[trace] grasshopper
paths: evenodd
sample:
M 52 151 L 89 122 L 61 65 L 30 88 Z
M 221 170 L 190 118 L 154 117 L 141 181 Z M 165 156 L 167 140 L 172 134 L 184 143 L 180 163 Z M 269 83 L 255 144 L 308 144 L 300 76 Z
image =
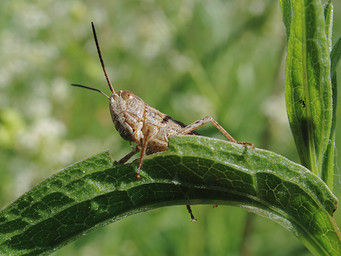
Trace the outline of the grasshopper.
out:
M 72 85 L 96 91 L 105 96 L 109 101 L 109 106 L 112 119 L 116 129 L 122 138 L 136 145 L 131 152 L 118 161 L 119 164 L 123 164 L 129 160 L 136 153 L 140 152 L 139 161 L 136 173 L 136 178 L 140 180 L 140 172 L 143 162 L 144 154 L 149 155 L 158 152 L 166 151 L 168 147 L 168 140 L 170 136 L 185 135 L 201 135 L 194 130 L 208 123 L 212 123 L 229 141 L 246 146 L 250 146 L 254 148 L 254 144 L 247 142 L 238 142 L 215 120 L 209 116 L 203 118 L 188 125 L 176 120 L 169 116 L 150 106 L 132 92 L 128 90 L 115 91 L 106 71 L 95 29 L 92 21 L 92 30 L 98 54 L 107 83 L 112 94 L 110 97 L 100 90 L 95 88 L 77 84 Z M 193 220 L 195 220 L 190 209 L 189 205 L 186 206 Z

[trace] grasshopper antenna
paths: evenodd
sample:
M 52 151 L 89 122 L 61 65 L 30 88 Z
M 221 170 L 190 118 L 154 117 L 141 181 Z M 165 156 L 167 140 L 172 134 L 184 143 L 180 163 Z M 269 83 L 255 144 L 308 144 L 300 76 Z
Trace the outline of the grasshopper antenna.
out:
M 70 84 L 73 86 L 79 87 L 83 88 L 88 89 L 99 92 L 100 93 L 106 97 L 106 98 L 110 99 L 110 97 L 108 97 L 105 93 L 98 89 L 82 85 L 76 84 Z
M 92 28 L 93 33 L 96 45 L 96 46 L 98 53 L 99 58 L 101 63 L 104 74 L 106 78 L 106 80 L 110 89 L 112 93 L 112 94 L 116 94 L 115 93 L 114 89 L 108 77 L 105 67 L 103 59 L 101 53 L 97 37 L 95 29 L 94 24 L 95 23 L 91 22 Z M 90 89 L 89 87 L 88 89 Z

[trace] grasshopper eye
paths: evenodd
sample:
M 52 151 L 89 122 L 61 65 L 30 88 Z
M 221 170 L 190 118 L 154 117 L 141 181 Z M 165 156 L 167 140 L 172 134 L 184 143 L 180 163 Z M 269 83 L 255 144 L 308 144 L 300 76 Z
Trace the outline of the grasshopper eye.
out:
M 134 97 L 133 96 L 134 94 L 132 92 L 128 91 L 122 91 L 121 96 L 123 100 L 128 100 Z

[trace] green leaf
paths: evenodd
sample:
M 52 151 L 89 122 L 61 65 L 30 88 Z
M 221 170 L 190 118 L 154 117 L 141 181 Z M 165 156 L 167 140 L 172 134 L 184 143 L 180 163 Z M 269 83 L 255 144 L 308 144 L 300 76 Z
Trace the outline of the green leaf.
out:
M 320 177 L 324 176 L 322 173 L 322 165 L 327 149 L 331 132 L 332 120 L 332 91 L 330 71 L 330 52 L 326 29 L 331 27 L 330 22 L 325 23 L 324 13 L 321 2 L 317 0 L 298 0 L 292 2 L 292 8 L 282 8 L 283 11 L 291 11 L 292 16 L 289 31 L 287 60 L 286 71 L 286 101 L 289 120 L 291 128 L 300 157 L 302 164 Z M 283 18 L 290 15 L 286 13 L 283 13 Z
M 331 189 L 333 188 L 333 179 L 334 157 L 335 146 L 336 128 L 336 118 L 337 112 L 336 114 L 337 106 L 337 85 L 336 68 L 340 58 L 341 54 L 341 36 L 335 44 L 331 52 L 331 74 L 332 80 L 333 110 L 332 121 L 331 132 L 328 147 L 325 156 L 324 160 L 323 165 L 322 179 L 326 182 Z
M 340 59 L 341 55 L 341 37 L 339 37 L 332 49 L 331 54 L 331 75 L 332 77 L 336 76 L 336 68 Z
M 325 29 L 328 42 L 328 47 L 330 52 L 331 51 L 332 43 L 332 37 L 333 23 L 333 19 L 334 7 L 332 2 L 330 1 L 328 1 L 324 6 L 324 15 L 326 28 Z
M 293 6 L 292 1 L 284 0 L 280 0 L 281 8 L 282 12 L 283 22 L 285 26 L 286 30 L 286 34 L 287 42 L 290 37 L 290 30 L 292 18 Z
M 112 161 L 108 152 L 102 153 L 68 167 L 43 182 L 11 204 L 0 212 L 0 254 L 25 255 L 47 254 L 82 235 L 102 226 L 139 212 L 168 205 L 191 204 L 219 204 L 236 205 L 278 222 L 303 241 L 310 250 L 317 255 L 341 255 L 340 234 L 332 216 L 337 206 L 337 200 L 322 180 L 305 168 L 277 154 L 263 150 L 246 148 L 240 145 L 220 140 L 198 136 L 183 136 L 170 139 L 169 149 L 165 152 L 154 154 L 145 158 L 141 174 L 142 180 L 135 179 L 136 163 L 124 165 L 117 165 Z

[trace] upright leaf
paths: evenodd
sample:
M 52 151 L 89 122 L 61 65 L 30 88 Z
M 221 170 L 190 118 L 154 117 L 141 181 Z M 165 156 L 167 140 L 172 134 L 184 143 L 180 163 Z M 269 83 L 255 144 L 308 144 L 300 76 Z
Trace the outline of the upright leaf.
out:
M 321 177 L 327 184 L 332 190 L 333 187 L 334 163 L 334 156 L 335 140 L 336 110 L 337 102 L 336 79 L 335 75 L 335 81 L 333 81 L 333 60 L 331 64 L 332 100 L 332 120 L 330 136 L 328 143 L 327 149 L 324 156 L 322 166 Z M 324 6 L 324 14 L 326 26 L 326 33 L 328 44 L 328 48 L 330 52 L 332 48 L 332 39 L 333 17 L 333 5 L 331 1 L 328 1 Z M 332 52 L 329 56 L 332 57 Z
M 292 14 L 293 10 L 292 1 L 284 0 L 280 0 L 281 8 L 283 17 L 283 21 L 286 29 L 286 35 L 288 41 L 290 37 L 290 29 L 292 18 Z
M 328 1 L 324 6 L 324 14 L 326 29 L 326 36 L 327 36 L 329 52 L 331 52 L 332 44 L 332 37 L 333 23 L 333 19 L 334 7 L 332 2 L 330 1 Z
M 333 114 L 331 132 L 328 146 L 323 164 L 322 178 L 327 184 L 331 189 L 333 185 L 333 176 L 334 160 L 335 140 L 336 132 L 335 134 L 336 128 L 336 120 L 337 98 L 337 86 L 336 67 L 339 61 L 341 54 L 341 36 L 335 44 L 331 52 L 331 72 L 332 82 L 333 104 Z
M 282 8 L 283 11 L 292 11 L 292 16 L 288 40 L 288 48 L 286 70 L 286 100 L 288 116 L 290 124 L 302 164 L 304 165 L 320 177 L 322 176 L 322 164 L 324 156 L 326 152 L 331 131 L 332 117 L 332 93 L 330 71 L 330 53 L 326 30 L 323 8 L 321 2 L 317 0 L 297 0 L 291 2 L 292 9 L 286 8 Z M 284 18 L 290 15 L 286 13 L 282 13 Z

